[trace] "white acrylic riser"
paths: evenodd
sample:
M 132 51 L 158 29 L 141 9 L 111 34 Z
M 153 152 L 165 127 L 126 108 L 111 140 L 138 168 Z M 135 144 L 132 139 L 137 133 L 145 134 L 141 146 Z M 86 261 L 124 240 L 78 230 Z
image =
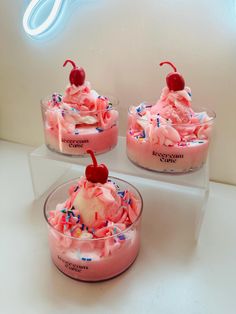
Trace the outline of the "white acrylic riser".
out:
M 109 169 L 111 175 L 124 179 L 133 184 L 138 188 L 144 199 L 144 217 L 151 214 L 152 219 L 149 218 L 150 227 L 156 228 L 157 233 L 167 233 L 169 240 L 178 238 L 184 240 L 198 239 L 199 233 L 203 218 L 208 198 L 208 185 L 209 181 L 208 168 L 208 163 L 197 171 L 185 174 L 165 174 L 149 171 L 138 167 L 129 161 L 126 155 L 126 146 L 124 137 L 119 137 L 119 141 L 117 147 L 111 151 L 97 156 L 98 162 L 106 164 Z M 46 197 L 50 191 L 60 184 L 70 179 L 78 177 L 84 173 L 85 166 L 91 163 L 90 157 L 71 157 L 56 153 L 49 150 L 43 145 L 31 152 L 29 158 L 32 180 L 35 198 Z

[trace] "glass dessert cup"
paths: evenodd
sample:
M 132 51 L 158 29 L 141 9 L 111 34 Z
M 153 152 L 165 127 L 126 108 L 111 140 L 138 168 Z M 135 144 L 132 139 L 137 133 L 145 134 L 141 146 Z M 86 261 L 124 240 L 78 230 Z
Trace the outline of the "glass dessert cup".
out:
M 138 126 L 144 122 L 142 116 L 137 117 L 135 113 L 131 112 L 131 106 L 128 113 L 128 127 L 126 135 L 127 151 L 128 158 L 135 164 L 146 169 L 159 172 L 172 173 L 184 173 L 194 171 L 202 167 L 207 159 L 209 147 L 214 121 L 216 116 L 213 111 L 203 108 L 193 108 L 195 112 L 206 112 L 209 118 L 207 122 L 187 124 L 161 124 L 152 134 L 152 138 L 147 136 L 144 131 Z M 170 145 L 166 145 L 162 142 L 166 139 L 163 139 L 161 144 L 158 132 L 160 128 L 167 130 L 170 128 L 174 128 L 179 134 L 182 140 L 178 143 Z M 166 138 L 168 140 L 168 132 L 164 130 Z M 153 106 L 149 103 L 149 107 Z
M 46 146 L 51 150 L 65 155 L 74 156 L 82 156 L 87 155 L 86 150 L 91 148 L 95 154 L 100 154 L 112 150 L 117 145 L 118 139 L 118 110 L 114 107 L 110 107 L 105 110 L 78 111 L 73 108 L 68 109 L 56 108 L 49 108 L 47 105 L 50 98 L 47 98 L 41 101 L 41 108 L 43 121 L 45 142 Z M 118 101 L 114 98 L 110 100 L 115 106 L 118 105 Z M 99 122 L 94 122 L 97 118 Z
M 142 198 L 137 189 L 125 181 L 114 177 L 108 177 L 122 190 L 128 190 L 136 196 L 140 204 L 140 209 L 139 214 L 134 222 L 127 228 L 123 231 L 112 235 L 101 238 L 82 239 L 66 235 L 53 227 L 48 220 L 49 212 L 55 209 L 58 204 L 63 202 L 67 198 L 67 194 L 70 186 L 76 184 L 78 179 L 71 180 L 56 188 L 47 198 L 44 205 L 44 216 L 48 226 L 48 234 L 49 246 L 52 259 L 57 268 L 63 273 L 73 279 L 92 282 L 104 280 L 117 276 L 126 270 L 135 260 L 139 252 L 141 236 L 141 221 L 143 205 Z

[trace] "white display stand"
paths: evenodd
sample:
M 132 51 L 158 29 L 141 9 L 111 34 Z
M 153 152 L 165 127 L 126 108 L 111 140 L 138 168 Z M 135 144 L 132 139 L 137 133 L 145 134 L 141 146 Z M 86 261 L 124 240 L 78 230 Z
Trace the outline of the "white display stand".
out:
M 125 179 L 136 186 L 140 191 L 142 195 L 143 188 L 146 191 L 144 201 L 144 211 L 152 211 L 153 220 L 156 220 L 156 227 L 177 236 L 198 239 L 200 228 L 204 214 L 209 192 L 208 185 L 209 181 L 208 164 L 197 171 L 185 174 L 165 174 L 149 171 L 141 168 L 133 164 L 126 156 L 126 146 L 124 137 L 119 137 L 119 141 L 117 147 L 110 152 L 97 156 L 98 162 L 106 164 L 110 172 L 110 174 Z M 35 198 L 45 197 L 50 191 L 58 185 L 70 179 L 78 177 L 84 173 L 85 166 L 91 163 L 90 157 L 73 157 L 67 156 L 50 151 L 45 145 L 43 145 L 31 152 L 29 158 L 33 188 L 34 188 Z

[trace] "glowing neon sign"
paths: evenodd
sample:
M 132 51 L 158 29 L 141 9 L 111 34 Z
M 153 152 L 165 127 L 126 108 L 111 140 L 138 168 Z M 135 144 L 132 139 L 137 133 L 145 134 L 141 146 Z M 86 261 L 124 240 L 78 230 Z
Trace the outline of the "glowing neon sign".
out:
M 54 0 L 54 3 L 52 8 L 51 11 L 46 19 L 40 25 L 36 27 L 32 27 L 32 20 L 33 18 L 40 9 L 45 2 L 45 0 L 32 0 L 29 4 L 24 14 L 23 19 L 23 27 L 26 33 L 33 37 L 35 37 L 45 33 L 53 26 L 61 13 L 62 10 L 63 0 Z

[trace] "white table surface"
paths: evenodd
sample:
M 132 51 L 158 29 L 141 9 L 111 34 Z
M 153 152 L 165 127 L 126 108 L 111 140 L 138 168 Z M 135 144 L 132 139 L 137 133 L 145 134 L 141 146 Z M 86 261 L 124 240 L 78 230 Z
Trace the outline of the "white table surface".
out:
M 168 244 L 168 230 L 160 231 L 156 230 L 149 215 L 148 208 L 152 203 L 151 196 L 146 197 L 151 188 L 147 185 L 142 185 L 142 192 L 146 198 L 142 232 L 143 238 L 140 254 L 132 267 L 119 277 L 105 282 L 97 283 L 85 283 L 72 280 L 60 273 L 54 266 L 50 260 L 47 242 L 47 232 L 42 213 L 42 207 L 43 199 L 34 201 L 27 158 L 27 153 L 33 149 L 27 146 L 1 141 L 0 146 L 0 188 L 1 193 L 0 222 L 0 250 L 1 254 L 0 263 L 0 313 L 34 314 L 41 313 L 47 314 L 62 313 L 68 314 L 79 313 L 116 313 L 207 314 L 236 313 L 236 214 L 236 187 L 210 182 L 210 196 L 198 246 L 190 245 L 187 240 L 184 245 L 174 241 Z M 137 182 L 140 188 L 141 183 Z

